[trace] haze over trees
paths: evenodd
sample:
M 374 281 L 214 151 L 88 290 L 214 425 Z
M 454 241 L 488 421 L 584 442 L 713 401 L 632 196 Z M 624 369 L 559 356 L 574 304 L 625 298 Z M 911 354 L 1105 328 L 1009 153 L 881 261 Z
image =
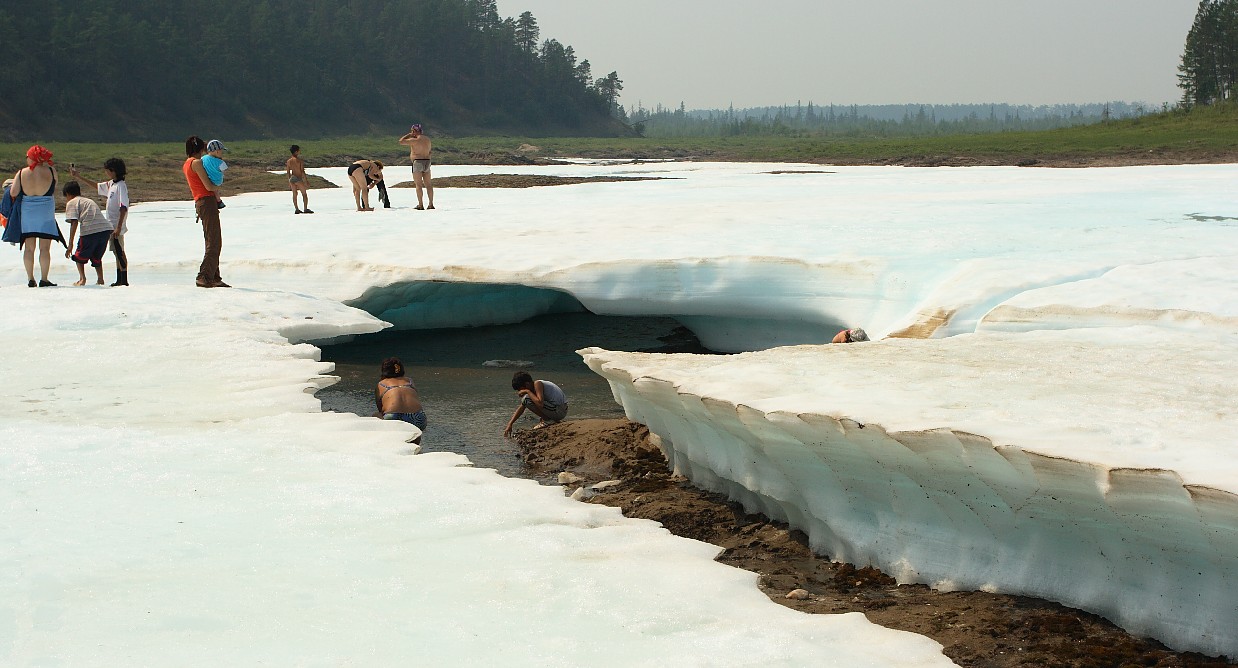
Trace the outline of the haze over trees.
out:
M 230 138 L 399 133 L 416 120 L 436 130 L 463 133 L 508 131 L 532 134 L 611 135 L 629 132 L 615 117 L 623 113 L 617 102 L 622 83 L 616 72 L 594 79 L 589 62 L 555 39 L 542 39 L 536 20 L 528 11 L 513 19 L 500 17 L 494 0 L 387 0 L 372 3 L 334 0 L 252 0 L 237 3 L 200 0 L 44 0 L 15 0 L 0 21 L 0 88 L 6 92 L 0 108 L 0 140 L 174 140 L 195 132 Z
M 1142 105 L 1118 102 L 1088 104 L 1030 105 L 988 104 L 816 105 L 811 102 L 805 104 L 722 110 L 686 110 L 682 104 L 678 109 L 636 107 L 627 113 L 636 131 L 648 137 L 793 136 L 903 137 L 1042 130 L 1096 123 L 1111 119 L 1142 116 L 1149 111 Z
M 1187 36 L 1179 70 L 1179 85 L 1183 90 L 1182 104 L 1186 106 L 1211 104 L 1232 98 L 1235 82 L 1238 78 L 1238 0 L 1201 0 L 1192 26 Z

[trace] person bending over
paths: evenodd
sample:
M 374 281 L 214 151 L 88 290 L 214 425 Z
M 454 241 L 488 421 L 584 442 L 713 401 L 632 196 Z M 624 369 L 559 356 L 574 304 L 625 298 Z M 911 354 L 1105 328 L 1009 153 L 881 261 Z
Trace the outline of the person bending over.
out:
M 534 380 L 526 371 L 519 371 L 513 376 L 512 387 L 520 398 L 520 405 L 507 423 L 503 433 L 504 437 L 510 437 L 515 423 L 527 408 L 541 418 L 534 430 L 565 420 L 568 410 L 568 403 L 564 392 L 554 383 L 544 380 Z
M 429 423 L 414 384 L 406 374 L 404 366 L 398 358 L 393 357 L 383 360 L 380 369 L 380 380 L 375 387 L 375 395 L 377 411 L 374 417 L 380 417 L 385 420 L 401 420 L 417 426 L 423 433 Z M 412 442 L 420 444 L 419 436 Z
M 82 286 L 86 285 L 85 265 L 88 261 L 94 269 L 97 277 L 96 285 L 105 285 L 102 260 L 113 234 L 113 226 L 94 201 L 82 196 L 79 184 L 75 181 L 67 181 L 63 187 L 62 192 L 66 200 L 65 209 L 66 218 L 70 225 L 69 244 L 71 248 L 80 228 L 80 235 L 76 252 L 65 251 L 65 257 L 71 259 L 76 263 L 79 279 L 73 285 Z
M 381 162 L 365 159 L 360 159 L 353 162 L 347 169 L 347 174 L 352 186 L 357 211 L 373 211 L 369 204 L 369 191 L 377 181 L 373 177 L 380 179 L 383 166 Z

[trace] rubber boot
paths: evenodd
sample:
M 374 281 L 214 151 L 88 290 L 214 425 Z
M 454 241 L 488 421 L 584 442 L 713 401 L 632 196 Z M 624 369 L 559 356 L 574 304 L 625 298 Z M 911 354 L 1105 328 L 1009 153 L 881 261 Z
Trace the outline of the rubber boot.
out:
M 127 280 L 127 270 L 117 270 L 117 277 L 116 281 L 110 287 L 123 286 L 128 286 L 129 284 Z

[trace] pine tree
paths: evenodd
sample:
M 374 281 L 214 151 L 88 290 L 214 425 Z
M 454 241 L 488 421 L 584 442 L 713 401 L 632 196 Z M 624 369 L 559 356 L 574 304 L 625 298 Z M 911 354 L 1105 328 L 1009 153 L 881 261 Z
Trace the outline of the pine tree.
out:
M 1185 106 L 1210 104 L 1231 98 L 1238 79 L 1238 0 L 1201 0 L 1192 26 L 1187 36 L 1179 70 L 1179 86 L 1183 91 L 1182 101 Z
M 518 47 L 529 53 L 534 53 L 538 46 L 540 31 L 536 20 L 530 11 L 526 11 L 520 14 L 516 22 L 516 31 L 515 35 Z

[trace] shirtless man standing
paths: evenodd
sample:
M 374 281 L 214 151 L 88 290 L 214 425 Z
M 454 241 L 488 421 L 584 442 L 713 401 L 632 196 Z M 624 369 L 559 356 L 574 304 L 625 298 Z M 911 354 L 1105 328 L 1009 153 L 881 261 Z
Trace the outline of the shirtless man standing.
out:
M 435 208 L 434 203 L 433 188 L 431 180 L 431 141 L 422 134 L 422 126 L 418 124 L 413 124 L 409 133 L 400 138 L 399 143 L 409 146 L 412 166 L 413 181 L 417 191 L 418 204 L 415 208 L 419 210 Z M 423 206 L 423 186 L 428 193 L 429 207 Z
M 291 156 L 286 163 L 286 171 L 291 189 L 294 208 L 296 214 L 306 213 L 310 214 L 315 213 L 308 208 L 308 185 L 304 162 L 299 154 L 300 148 L 297 144 L 290 147 Z M 301 192 L 303 204 L 302 208 L 297 208 L 297 192 Z

